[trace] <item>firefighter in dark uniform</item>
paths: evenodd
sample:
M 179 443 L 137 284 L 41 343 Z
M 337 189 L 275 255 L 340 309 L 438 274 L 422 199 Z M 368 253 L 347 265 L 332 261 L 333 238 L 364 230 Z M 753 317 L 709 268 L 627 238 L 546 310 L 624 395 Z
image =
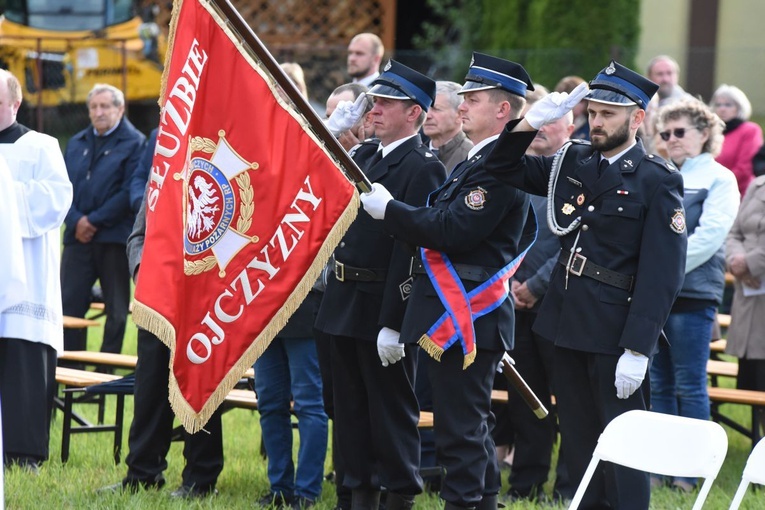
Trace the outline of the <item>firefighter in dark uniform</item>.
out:
M 548 222 L 561 243 L 560 256 L 533 330 L 555 342 L 554 378 L 561 433 L 567 447 L 566 463 L 572 484 L 579 485 L 601 432 L 612 419 L 628 410 L 649 408 L 649 383 L 644 380 L 650 357 L 655 353 L 662 328 L 683 282 L 687 240 L 683 204 L 683 185 L 681 175 L 672 164 L 646 152 L 636 133 L 644 118 L 646 105 L 659 86 L 613 61 L 587 85 L 583 84 L 569 95 L 554 93 L 537 102 L 522 120 L 508 124 L 484 165 L 492 175 L 531 193 L 548 196 Z M 584 497 L 582 508 L 647 509 L 650 503 L 649 474 L 605 463 L 600 465 Z M 573 108 L 587 94 L 591 143 L 576 141 L 564 146 L 555 157 L 524 156 L 526 149 L 541 126 L 555 120 Z
M 398 339 L 411 288 L 410 266 L 412 249 L 386 233 L 381 225 L 361 210 L 334 253 L 334 278 L 330 276 L 315 327 L 330 336 L 335 423 L 340 454 L 345 465 L 343 484 L 352 490 L 352 509 L 377 509 L 382 486 L 388 490 L 387 510 L 411 509 L 416 494 L 422 492 L 422 480 L 419 474 L 419 410 L 413 387 L 417 356 L 416 345 L 401 345 Z M 417 133 L 435 96 L 435 81 L 392 60 L 366 93 L 376 101 L 371 111 L 379 140 L 362 143 L 350 154 L 371 180 L 385 183 L 397 198 L 413 206 L 424 205 L 430 192 L 445 180 L 445 168 L 423 144 Z
M 513 348 L 514 308 L 507 292 L 507 284 L 518 257 L 534 241 L 536 226 L 528 195 L 486 173 L 481 164 L 509 119 L 518 119 L 525 104 L 526 90 L 534 90 L 529 77 L 522 65 L 475 52 L 461 93 L 465 98 L 459 110 L 463 119 L 463 129 L 474 144 L 467 160 L 457 165 L 447 181 L 431 195 L 428 206 L 419 208 L 392 198 L 383 182 L 374 182 L 372 193 L 361 196 L 365 209 L 399 240 L 422 247 L 413 262 L 414 283 L 401 334 L 401 341 L 408 346 L 418 343 L 429 353 L 427 369 L 432 388 L 435 423 L 436 462 L 445 469 L 440 495 L 446 502 L 446 509 L 463 508 L 497 509 L 501 481 L 491 429 L 494 419 L 491 413 L 491 390 L 497 367 L 505 351 Z M 436 323 L 453 325 L 461 333 L 441 335 Z M 455 314 L 453 322 L 445 311 Z M 495 306 L 482 307 L 490 301 Z

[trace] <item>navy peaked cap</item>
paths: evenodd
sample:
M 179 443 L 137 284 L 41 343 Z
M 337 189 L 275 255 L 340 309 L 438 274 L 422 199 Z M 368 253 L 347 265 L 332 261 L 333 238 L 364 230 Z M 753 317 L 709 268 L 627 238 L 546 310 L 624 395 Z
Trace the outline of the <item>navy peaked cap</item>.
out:
M 517 63 L 485 54 L 474 52 L 468 72 L 465 78 L 466 81 L 459 93 L 492 89 L 500 89 L 525 98 L 527 90 L 534 90 L 531 78 L 523 66 Z
M 383 72 L 377 79 L 373 81 L 367 95 L 375 97 L 383 97 L 401 100 L 412 100 L 427 111 L 435 100 L 436 90 L 436 82 L 428 77 L 394 60 L 390 60 L 384 68 Z
M 629 106 L 634 104 L 645 110 L 651 98 L 659 88 L 657 84 L 632 70 L 612 60 L 609 65 L 600 72 L 589 84 L 590 91 L 584 99 L 608 104 Z

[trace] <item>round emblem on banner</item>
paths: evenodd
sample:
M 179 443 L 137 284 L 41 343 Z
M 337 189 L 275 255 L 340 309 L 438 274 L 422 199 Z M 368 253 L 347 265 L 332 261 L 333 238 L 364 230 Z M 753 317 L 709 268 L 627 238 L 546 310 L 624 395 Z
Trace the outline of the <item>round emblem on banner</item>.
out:
M 185 251 L 191 255 L 197 254 L 209 249 L 217 243 L 229 227 L 233 218 L 235 207 L 235 199 L 232 187 L 225 175 L 208 160 L 200 158 L 191 159 L 187 203 L 187 220 L 185 240 Z
M 483 209 L 487 198 L 487 193 L 485 189 L 478 187 L 468 193 L 465 197 L 465 202 L 468 208 L 475 210 L 479 210 Z

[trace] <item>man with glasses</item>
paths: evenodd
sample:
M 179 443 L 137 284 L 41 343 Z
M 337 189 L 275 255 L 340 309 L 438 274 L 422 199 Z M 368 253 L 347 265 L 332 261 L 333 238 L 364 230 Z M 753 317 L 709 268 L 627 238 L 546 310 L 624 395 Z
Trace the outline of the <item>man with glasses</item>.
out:
M 656 351 L 661 332 L 683 281 L 687 240 L 683 203 L 683 181 L 675 166 L 645 151 L 636 134 L 645 117 L 644 109 L 659 86 L 612 60 L 587 86 L 582 84 L 569 95 L 553 93 L 538 101 L 520 121 L 510 121 L 484 165 L 493 176 L 534 194 L 549 195 L 548 222 L 560 240 L 561 252 L 534 326 L 534 332 L 555 342 L 553 385 L 556 393 L 561 433 L 568 449 L 564 460 L 573 484 L 580 484 L 601 432 L 612 419 L 628 410 L 648 408 L 649 385 L 644 382 L 650 358 Z M 648 509 L 650 497 L 649 474 L 609 464 L 596 472 L 581 506 L 591 508 Z M 572 109 L 584 96 L 586 100 L 592 142 L 572 141 L 555 157 L 526 156 L 524 152 L 542 126 L 556 121 Z

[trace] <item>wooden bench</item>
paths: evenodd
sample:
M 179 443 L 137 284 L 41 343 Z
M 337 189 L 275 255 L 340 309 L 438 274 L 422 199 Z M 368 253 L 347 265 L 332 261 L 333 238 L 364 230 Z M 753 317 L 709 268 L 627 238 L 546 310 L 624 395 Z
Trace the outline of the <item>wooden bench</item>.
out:
M 724 353 L 727 345 L 727 339 L 718 339 L 710 343 L 710 351 L 713 353 L 717 353 L 719 354 Z
M 223 403 L 226 408 L 241 408 L 253 410 L 257 410 L 258 406 L 257 396 L 254 391 L 242 389 L 233 389 L 228 395 Z M 418 427 L 423 428 L 432 428 L 434 424 L 433 412 L 421 411 Z
M 66 329 L 83 329 L 88 327 L 99 326 L 102 324 L 98 321 L 89 319 L 68 316 L 64 315 L 63 318 L 63 327 Z
M 708 387 L 709 396 L 711 403 L 711 414 L 713 420 L 726 425 L 750 438 L 753 446 L 757 443 L 762 436 L 761 428 L 765 422 L 763 420 L 763 413 L 765 410 L 765 391 L 742 390 L 733 388 L 712 387 Z M 728 403 L 732 404 L 745 405 L 751 407 L 751 428 L 749 429 L 737 422 L 724 415 L 720 412 L 719 405 Z
M 119 464 L 121 451 L 121 443 L 123 428 L 124 402 L 124 394 L 116 394 L 117 402 L 114 424 L 108 425 L 103 424 L 103 402 L 99 402 L 99 418 L 97 424 L 93 424 L 73 412 L 73 406 L 75 399 L 75 393 L 82 392 L 87 388 L 95 385 L 120 379 L 121 377 L 116 375 L 85 371 L 63 367 L 56 367 L 56 382 L 66 387 L 63 392 L 64 398 L 63 402 L 57 401 L 63 411 L 63 423 L 61 457 L 62 463 L 67 463 L 69 456 L 71 434 L 98 432 L 114 432 L 114 455 L 115 463 Z M 78 426 L 73 426 L 73 422 L 77 422 Z
M 707 373 L 710 379 L 710 386 L 718 386 L 718 377 L 727 377 L 736 378 L 738 375 L 738 363 L 719 360 L 711 359 L 707 361 Z
M 731 315 L 718 313 L 717 316 L 718 325 L 722 328 L 726 329 L 730 327 L 731 321 Z
M 110 353 L 106 353 L 95 351 L 65 351 L 59 356 L 59 360 L 69 361 L 98 366 L 109 366 L 119 368 L 135 369 L 137 361 L 137 356 L 131 355 Z

